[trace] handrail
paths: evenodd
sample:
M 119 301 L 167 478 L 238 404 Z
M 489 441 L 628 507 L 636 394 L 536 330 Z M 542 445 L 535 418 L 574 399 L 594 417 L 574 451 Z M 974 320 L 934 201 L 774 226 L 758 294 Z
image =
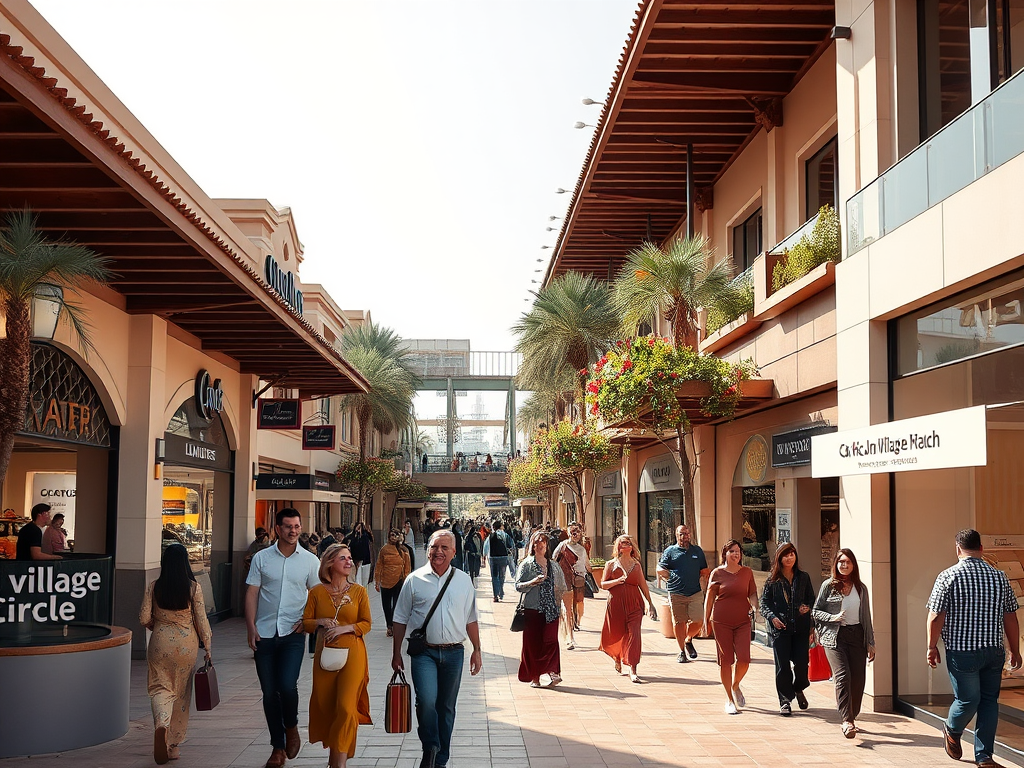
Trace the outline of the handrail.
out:
M 846 256 L 850 256 L 1024 152 L 1024 70 L 1021 70 L 905 156 L 858 192 L 847 201 Z
M 803 236 L 811 233 L 820 215 L 820 210 L 809 219 L 796 230 L 785 238 L 775 246 L 766 252 L 769 255 L 782 255 L 790 250 L 794 245 L 798 243 Z

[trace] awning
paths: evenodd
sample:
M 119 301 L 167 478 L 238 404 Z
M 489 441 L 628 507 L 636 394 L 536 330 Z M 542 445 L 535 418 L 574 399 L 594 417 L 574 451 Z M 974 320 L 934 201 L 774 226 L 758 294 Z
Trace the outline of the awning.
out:
M 30 209 L 38 215 L 39 230 L 50 237 L 71 240 L 110 258 L 114 277 L 108 286 L 92 286 L 89 290 L 126 313 L 161 316 L 191 336 L 204 352 L 222 354 L 237 362 L 239 371 L 299 391 L 302 398 L 367 391 L 369 385 L 267 280 L 259 251 L 130 113 L 41 18 L 9 22 L 0 9 L 0 203 L 0 210 Z M 19 32 L 34 22 L 40 29 Z M 87 94 L 78 84 L 90 83 Z
M 278 490 L 260 489 L 255 492 L 257 500 L 274 500 L 279 501 L 304 502 L 341 503 L 341 494 L 336 492 L 319 490 Z

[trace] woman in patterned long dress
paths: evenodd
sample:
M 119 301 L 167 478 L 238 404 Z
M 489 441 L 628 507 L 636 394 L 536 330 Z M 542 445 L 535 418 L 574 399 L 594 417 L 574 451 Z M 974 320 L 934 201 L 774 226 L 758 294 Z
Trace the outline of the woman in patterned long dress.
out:
M 371 619 L 369 600 L 365 588 L 350 581 L 354 568 L 351 550 L 343 544 L 328 547 L 321 559 L 319 575 L 322 583 L 310 590 L 303 618 L 304 631 L 312 632 L 320 628 L 313 668 L 313 682 L 309 708 L 309 742 L 319 742 L 329 749 L 329 768 L 343 768 L 355 750 L 358 724 L 371 724 L 368 696 L 368 659 L 363 637 L 370 631 Z M 329 671 L 322 668 L 321 657 L 325 646 L 348 649 L 348 657 L 341 670 Z
M 211 659 L 211 632 L 206 613 L 202 590 L 195 581 L 185 546 L 173 543 L 162 552 L 160 576 L 148 585 L 140 612 L 140 623 L 152 632 L 147 651 L 148 669 L 148 691 L 151 701 L 155 729 L 154 740 L 154 760 L 161 765 L 179 757 L 179 745 L 185 738 L 190 713 L 193 673 L 201 640 L 205 650 L 206 661 Z
M 644 611 L 642 596 L 648 603 L 650 616 L 656 620 L 657 614 L 631 538 L 624 534 L 617 537 L 612 548 L 617 557 L 605 564 L 601 587 L 609 591 L 609 595 L 599 648 L 614 659 L 616 672 L 621 674 L 623 662 L 629 667 L 630 680 L 635 683 L 643 683 L 637 672 L 642 650 L 641 628 Z

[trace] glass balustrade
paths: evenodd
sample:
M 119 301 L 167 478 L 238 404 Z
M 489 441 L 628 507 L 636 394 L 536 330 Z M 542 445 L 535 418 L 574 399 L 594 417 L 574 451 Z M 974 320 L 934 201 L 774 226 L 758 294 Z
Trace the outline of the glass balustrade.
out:
M 847 202 L 847 256 L 851 255 L 957 192 L 1024 151 L 1024 72 L 1020 72 L 930 138 L 861 190 Z

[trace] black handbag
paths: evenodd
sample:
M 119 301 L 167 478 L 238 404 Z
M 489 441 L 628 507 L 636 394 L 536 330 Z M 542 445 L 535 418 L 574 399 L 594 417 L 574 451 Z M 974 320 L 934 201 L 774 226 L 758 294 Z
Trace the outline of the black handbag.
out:
M 751 631 L 750 629 L 750 638 L 753 642 L 756 638 L 755 615 L 753 611 L 751 611 L 747 614 L 750 620 Z
M 584 594 L 585 598 L 594 598 L 596 594 L 600 591 L 595 579 L 592 573 L 588 571 L 584 577 L 585 581 L 584 586 Z
M 524 592 L 515 611 L 510 628 L 512 632 L 520 632 L 524 631 L 526 623 L 525 608 L 523 602 Z
M 416 656 L 424 654 L 427 650 L 427 646 L 425 630 L 454 575 L 456 569 L 452 566 L 450 574 L 437 596 L 422 625 L 410 633 L 407 638 L 407 647 L 406 651 L 409 656 Z

